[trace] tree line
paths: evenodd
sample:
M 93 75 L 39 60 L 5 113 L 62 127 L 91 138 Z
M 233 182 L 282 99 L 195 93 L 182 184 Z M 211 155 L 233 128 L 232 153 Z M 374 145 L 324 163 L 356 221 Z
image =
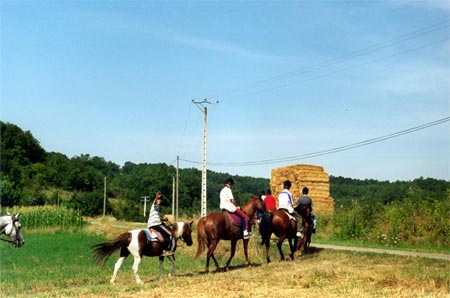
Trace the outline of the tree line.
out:
M 101 157 L 86 154 L 70 157 L 58 152 L 47 152 L 29 131 L 24 131 L 16 125 L 0 121 L 1 150 L 0 199 L 1 207 L 45 205 L 61 205 L 81 211 L 83 215 L 92 216 L 100 215 L 103 211 L 104 181 L 106 176 L 106 194 L 107 198 L 106 213 L 121 219 L 143 221 L 143 209 L 142 196 L 148 196 L 151 200 L 156 190 L 161 190 L 164 195 L 163 213 L 171 213 L 173 178 L 176 172 L 176 167 L 162 163 L 138 163 L 126 162 L 122 167 Z M 379 204 L 385 205 L 411 198 L 430 203 L 449 199 L 449 181 L 421 177 L 412 181 L 398 181 L 394 182 L 356 179 L 330 176 L 330 191 L 337 207 L 347 208 L 355 203 L 371 205 Z M 269 179 L 233 175 L 208 171 L 207 191 L 208 211 L 219 210 L 219 193 L 225 179 L 231 176 L 236 182 L 233 192 L 237 199 L 243 204 L 254 194 L 258 194 L 269 187 Z M 179 169 L 179 215 L 191 216 L 200 213 L 201 192 L 201 171 L 194 168 Z

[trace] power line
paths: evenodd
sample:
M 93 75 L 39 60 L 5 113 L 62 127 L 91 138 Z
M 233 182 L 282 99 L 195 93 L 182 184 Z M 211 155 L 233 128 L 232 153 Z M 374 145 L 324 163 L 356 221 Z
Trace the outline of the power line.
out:
M 450 121 L 450 117 L 446 117 L 441 119 L 418 126 L 393 133 L 351 144 L 320 151 L 303 154 L 287 157 L 275 159 L 271 159 L 255 161 L 241 162 L 217 163 L 210 162 L 209 165 L 220 166 L 249 166 L 269 164 L 280 163 L 316 157 L 326 155 L 332 154 L 376 143 L 408 134 L 434 126 Z M 182 159 L 179 159 L 187 162 L 197 164 L 201 163 L 200 162 Z
M 244 93 L 247 95 L 254 93 L 247 90 L 249 90 L 264 86 L 295 77 L 304 74 L 310 73 L 319 70 L 363 56 L 373 53 L 416 38 L 441 30 L 448 28 L 450 26 L 449 19 L 446 20 L 430 25 L 396 37 L 392 39 L 358 50 L 353 51 L 344 55 L 318 63 L 293 71 L 283 74 L 278 75 L 262 80 L 235 88 L 223 93 L 222 95 L 208 96 L 210 98 L 215 98 L 229 96 Z M 277 87 L 271 87 L 276 88 L 285 87 L 285 84 Z

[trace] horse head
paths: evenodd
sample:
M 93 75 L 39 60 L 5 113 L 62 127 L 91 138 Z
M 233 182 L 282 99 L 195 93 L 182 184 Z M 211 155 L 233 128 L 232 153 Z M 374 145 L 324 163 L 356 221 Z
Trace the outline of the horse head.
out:
M 192 226 L 193 222 L 191 221 L 190 223 L 180 222 L 177 223 L 177 234 L 176 236 L 177 238 L 181 238 L 188 246 L 191 246 L 193 244 L 192 235 Z
M 258 196 L 254 195 L 253 194 L 251 198 L 249 201 L 242 209 L 251 219 L 256 211 L 262 212 L 265 212 L 266 209 L 264 201 Z
M 21 225 L 19 219 L 20 213 L 19 213 L 15 215 L 13 214 L 7 214 L 9 215 L 3 217 L 2 224 L 1 233 L 4 234 L 10 238 L 10 241 L 8 241 L 18 248 L 25 244 L 25 242 L 21 232 Z M 5 217 L 7 217 L 10 219 L 5 219 Z

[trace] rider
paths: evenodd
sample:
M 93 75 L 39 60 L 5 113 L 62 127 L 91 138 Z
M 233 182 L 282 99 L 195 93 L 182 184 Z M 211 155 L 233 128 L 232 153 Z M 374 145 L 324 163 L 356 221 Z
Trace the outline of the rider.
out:
M 148 224 L 147 222 L 147 227 L 156 230 L 161 233 L 169 236 L 170 242 L 166 252 L 165 250 L 162 254 L 171 254 L 171 253 L 175 247 L 175 237 L 173 237 L 172 232 L 167 229 L 167 226 L 162 223 L 160 215 L 160 206 L 162 202 L 162 193 L 158 190 L 155 195 L 155 196 L 149 215 Z
M 278 205 L 279 205 L 278 209 L 282 209 L 285 210 L 292 216 L 296 219 L 297 223 L 297 232 L 296 236 L 301 238 L 304 236 L 301 232 L 302 228 L 301 221 L 301 216 L 294 210 L 293 206 L 294 202 L 293 201 L 293 197 L 289 190 L 291 187 L 291 183 L 289 180 L 285 180 L 283 184 L 284 190 L 279 194 L 278 199 Z
M 308 216 L 307 212 L 307 208 L 309 208 L 311 217 L 313 222 L 313 231 L 311 232 L 315 233 L 316 229 L 317 219 L 315 214 L 313 211 L 312 207 L 313 203 L 311 198 L 312 197 L 308 196 L 309 190 L 307 187 L 304 187 L 302 191 L 302 196 L 297 200 L 295 209 L 298 210 L 302 217 L 306 217 Z
M 243 238 L 247 240 L 250 236 L 250 233 L 248 231 L 248 218 L 246 214 L 241 210 L 239 206 L 236 206 L 236 201 L 234 198 L 231 190 L 234 184 L 234 180 L 232 178 L 228 178 L 224 183 L 224 187 L 222 189 L 220 193 L 220 208 L 234 214 L 238 215 L 241 219 L 241 226 L 243 230 Z

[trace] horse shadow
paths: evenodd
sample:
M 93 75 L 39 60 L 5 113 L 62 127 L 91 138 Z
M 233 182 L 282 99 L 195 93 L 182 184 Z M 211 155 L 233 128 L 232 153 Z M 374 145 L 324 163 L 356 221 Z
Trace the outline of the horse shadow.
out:
M 225 267 L 221 267 L 218 271 L 217 269 L 214 271 L 209 273 L 204 271 L 198 272 L 199 275 L 207 275 L 211 273 L 223 273 L 238 270 L 249 268 L 246 264 L 241 264 L 239 265 L 229 266 L 227 270 Z M 262 264 L 251 264 L 251 268 L 256 268 L 262 266 Z

